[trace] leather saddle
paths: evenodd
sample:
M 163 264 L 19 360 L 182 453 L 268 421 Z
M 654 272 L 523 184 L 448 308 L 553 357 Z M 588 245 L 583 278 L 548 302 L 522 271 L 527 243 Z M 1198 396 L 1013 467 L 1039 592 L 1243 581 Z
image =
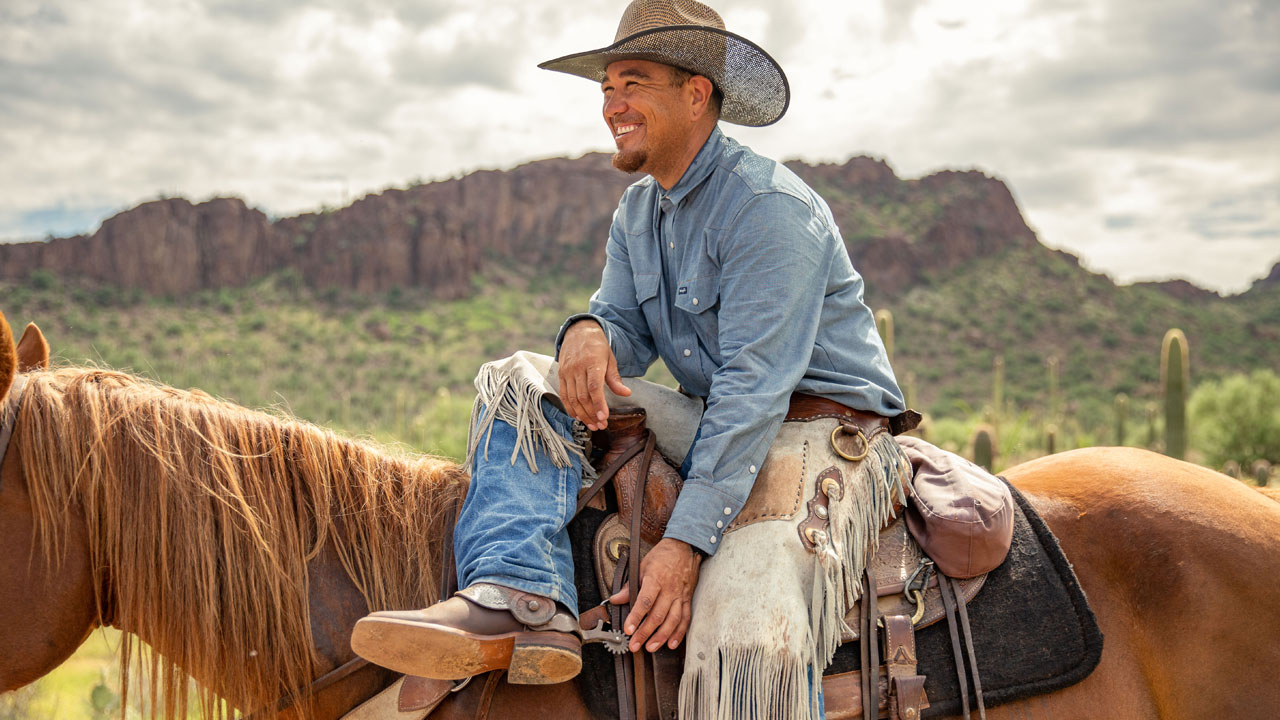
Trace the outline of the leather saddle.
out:
M 859 643 L 863 651 L 863 669 L 822 678 L 827 720 L 869 717 L 874 706 L 876 718 L 915 720 L 929 704 L 923 688 L 924 677 L 916 672 L 914 632 L 946 618 L 954 623 L 958 612 L 982 590 L 987 574 L 959 580 L 942 575 L 911 534 L 901 511 L 880 531 L 878 548 L 868 567 L 865 585 L 875 594 L 874 610 L 867 599 L 847 612 L 841 643 Z M 605 518 L 595 534 L 592 550 L 595 577 L 602 598 L 610 596 L 630 580 L 630 571 L 662 535 L 681 487 L 678 472 L 647 443 L 643 409 L 611 415 L 610 438 L 596 438 L 597 445 L 608 448 L 598 467 L 600 480 L 580 496 L 579 507 L 617 510 Z M 625 720 L 675 720 L 684 648 L 616 657 L 618 680 L 619 717 Z M 432 710 L 459 684 L 408 677 L 399 693 L 399 711 Z M 602 622 L 618 625 L 626 609 L 600 606 L 581 614 L 583 628 Z M 616 502 L 607 503 L 601 489 L 612 480 Z M 496 690 L 496 676 L 485 682 L 486 697 Z M 874 678 L 862 677 L 866 667 L 876 667 Z M 647 661 L 653 671 L 642 671 Z M 642 507 L 636 518 L 635 505 Z

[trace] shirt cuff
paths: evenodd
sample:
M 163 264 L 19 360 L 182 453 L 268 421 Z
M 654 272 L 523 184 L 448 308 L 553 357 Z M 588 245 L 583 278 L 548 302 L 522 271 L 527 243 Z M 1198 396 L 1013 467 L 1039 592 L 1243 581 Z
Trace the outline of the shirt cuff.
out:
M 566 319 L 558 331 L 555 343 L 555 357 L 558 361 L 561 347 L 566 333 L 572 325 L 581 320 L 588 319 L 595 320 L 605 332 L 607 339 L 612 349 L 612 339 L 609 324 L 597 315 L 590 313 L 577 313 Z
M 744 502 L 703 481 L 689 479 L 684 484 L 663 536 L 683 541 L 701 550 L 709 556 L 716 554 L 724 532 L 742 508 Z

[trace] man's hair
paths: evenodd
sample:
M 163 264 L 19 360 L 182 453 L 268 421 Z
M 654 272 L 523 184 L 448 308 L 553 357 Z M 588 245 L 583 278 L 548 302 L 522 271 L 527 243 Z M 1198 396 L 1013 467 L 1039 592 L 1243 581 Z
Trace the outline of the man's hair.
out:
M 673 66 L 669 66 L 671 73 L 671 85 L 674 87 L 683 87 L 695 74 L 681 68 Z M 719 120 L 723 96 L 718 87 L 712 81 L 713 91 L 708 102 L 708 110 L 713 113 L 715 118 Z

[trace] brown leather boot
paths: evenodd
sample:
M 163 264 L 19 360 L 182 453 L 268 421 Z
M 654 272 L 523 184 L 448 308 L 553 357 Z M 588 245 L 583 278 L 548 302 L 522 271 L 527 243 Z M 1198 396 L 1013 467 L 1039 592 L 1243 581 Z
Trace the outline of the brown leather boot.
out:
M 683 481 L 674 467 L 655 449 L 648 471 L 641 522 L 641 538 L 650 545 L 655 544 L 661 539 L 681 489 Z M 644 443 L 647 437 L 645 409 L 640 408 L 610 409 L 608 430 L 610 441 L 609 449 L 603 459 L 602 467 L 607 467 L 631 447 Z M 635 484 L 640 480 L 640 467 L 643 461 L 643 452 L 632 457 L 617 473 L 614 480 L 620 517 L 626 527 L 630 525 Z
M 574 678 L 581 669 L 581 640 L 574 632 L 578 622 L 547 598 L 488 583 L 478 583 L 458 592 L 454 597 L 421 610 L 375 612 L 358 621 L 351 636 L 352 651 L 370 662 L 402 673 L 436 679 L 455 680 L 498 669 L 507 669 L 507 681 L 514 684 L 554 684 Z

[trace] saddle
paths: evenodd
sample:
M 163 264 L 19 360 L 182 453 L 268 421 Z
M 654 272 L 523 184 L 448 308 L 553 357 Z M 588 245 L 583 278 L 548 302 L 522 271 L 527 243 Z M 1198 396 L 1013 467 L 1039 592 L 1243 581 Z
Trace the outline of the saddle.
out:
M 916 720 L 929 703 L 924 690 L 925 677 L 917 672 L 914 632 L 948 618 L 961 687 L 966 689 L 965 714 L 968 718 L 968 685 L 959 636 L 969 636 L 965 607 L 982 589 L 986 573 L 959 581 L 943 575 L 914 539 L 900 510 L 880 532 L 878 550 L 866 570 L 864 599 L 847 613 L 841 643 L 859 643 L 863 668 L 822 678 L 827 719 L 876 717 L 897 720 Z M 592 445 L 605 451 L 597 462 L 598 480 L 579 495 L 578 512 L 588 507 L 608 513 L 595 531 L 591 554 L 594 577 L 601 597 L 606 598 L 630 583 L 632 599 L 637 597 L 639 560 L 661 539 L 683 482 L 674 467 L 656 450 L 652 433 L 646 429 L 644 409 L 612 409 L 608 434 L 596 433 Z M 619 720 L 676 720 L 683 661 L 683 646 L 674 650 L 613 654 Z M 459 684 L 409 677 L 399 691 L 400 711 L 431 709 Z M 580 613 L 580 626 L 587 630 L 607 624 L 618 629 L 630 608 L 605 603 Z M 985 719 L 970 639 L 969 656 L 978 707 Z M 485 695 L 492 695 L 498 679 L 492 676 L 485 684 Z M 614 488 L 612 502 L 602 491 L 611 482 Z M 810 516 L 825 518 L 810 501 Z M 862 669 L 875 667 L 875 673 L 865 673 Z M 452 577 L 452 567 L 443 576 Z
M 966 606 L 984 586 L 986 573 L 959 580 L 942 575 L 911 533 L 900 507 L 894 517 L 880 532 L 878 549 L 867 569 L 865 600 L 847 613 L 841 643 L 859 643 L 863 659 L 862 668 L 877 667 L 873 678 L 859 670 L 823 678 L 827 718 L 877 717 L 914 720 L 929 703 L 924 691 L 924 676 L 917 672 L 914 632 L 947 618 L 952 627 L 958 672 L 966 692 L 964 711 L 968 714 L 967 679 L 961 654 L 961 635 L 968 638 Z M 618 511 L 606 517 L 595 532 L 592 553 L 594 576 L 602 598 L 613 594 L 635 573 L 638 561 L 661 537 L 680 490 L 680 477 L 665 459 L 647 447 L 643 456 L 637 454 L 645 443 L 644 410 L 614 411 L 600 481 L 580 498 L 580 505 L 605 510 L 603 496 L 594 494 L 609 476 L 613 476 Z M 620 720 L 676 719 L 683 648 L 615 658 Z M 808 532 L 825 530 L 827 487 L 809 502 L 809 519 L 801 528 L 801 539 L 809 545 Z M 600 605 L 582 614 L 582 627 L 591 627 L 608 615 L 617 628 L 626 610 Z M 975 692 L 982 717 L 986 717 L 970 639 L 968 645 Z M 644 682 L 646 655 L 653 668 L 651 683 Z M 637 498 L 644 498 L 640 518 L 634 516 Z

